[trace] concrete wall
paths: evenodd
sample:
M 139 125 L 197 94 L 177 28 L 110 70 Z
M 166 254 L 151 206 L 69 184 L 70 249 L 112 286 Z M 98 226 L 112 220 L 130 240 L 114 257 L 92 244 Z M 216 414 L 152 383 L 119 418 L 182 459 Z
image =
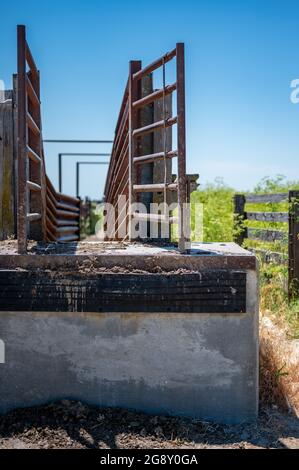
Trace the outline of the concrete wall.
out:
M 4 412 L 13 408 L 41 404 L 57 399 L 71 398 L 102 406 L 123 407 L 141 410 L 146 412 L 188 416 L 231 423 L 255 419 L 258 407 L 258 337 L 257 280 L 255 271 L 247 271 L 247 313 L 236 314 L 126 313 L 64 313 L 0 312 L 0 338 L 5 344 L 5 364 L 0 364 L 0 411 Z

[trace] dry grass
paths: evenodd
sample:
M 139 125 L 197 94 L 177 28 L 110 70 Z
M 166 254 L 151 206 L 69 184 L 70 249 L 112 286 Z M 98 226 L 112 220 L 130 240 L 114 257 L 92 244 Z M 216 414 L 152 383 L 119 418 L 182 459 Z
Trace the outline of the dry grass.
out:
M 260 308 L 261 312 L 260 331 L 260 390 L 262 403 L 272 404 L 276 404 L 285 409 L 293 410 L 299 417 L 299 300 L 289 303 L 286 292 L 285 285 L 287 277 L 284 267 L 272 265 L 261 264 L 261 299 Z
M 284 409 L 294 412 L 299 418 L 299 340 L 291 340 L 287 338 L 287 328 L 282 328 L 274 323 L 276 317 L 271 318 L 265 314 L 261 319 L 260 326 L 260 392 L 261 400 L 263 404 L 277 405 Z

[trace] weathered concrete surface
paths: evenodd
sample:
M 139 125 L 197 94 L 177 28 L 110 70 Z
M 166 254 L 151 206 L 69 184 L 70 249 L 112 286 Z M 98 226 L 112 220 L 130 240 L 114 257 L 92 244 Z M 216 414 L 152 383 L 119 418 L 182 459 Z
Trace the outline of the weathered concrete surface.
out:
M 0 411 L 4 412 L 16 407 L 36 405 L 63 398 L 72 398 L 99 405 L 131 408 L 148 412 L 189 416 L 231 423 L 255 419 L 257 413 L 258 403 L 258 325 L 256 272 L 247 271 L 247 312 L 243 314 L 171 314 L 89 313 L 22 313 L 0 312 L 0 337 L 5 343 L 5 364 L 0 364 Z
M 200 285 L 192 286 L 192 297 L 199 306 L 188 313 L 181 308 L 175 312 L 175 294 L 168 302 L 169 311 L 156 311 L 153 304 L 125 310 L 117 309 L 112 311 L 104 307 L 110 286 L 96 297 L 93 289 L 90 294 L 95 298 L 95 310 L 69 311 L 49 312 L 48 307 L 34 312 L 29 308 L 11 311 L 3 295 L 0 307 L 0 338 L 5 344 L 5 364 L 0 364 L 0 413 L 14 408 L 43 404 L 57 399 L 70 398 L 102 406 L 122 407 L 155 413 L 189 416 L 222 422 L 233 423 L 255 419 L 258 409 L 258 297 L 256 260 L 254 256 L 233 244 L 194 244 L 190 255 L 180 255 L 173 246 L 160 247 L 119 244 L 81 244 L 71 246 L 51 245 L 34 247 L 28 256 L 16 255 L 14 242 L 2 242 L 0 253 L 0 269 L 2 273 L 2 289 L 6 289 L 8 298 L 12 283 L 24 273 L 31 274 L 44 289 L 43 273 L 39 276 L 40 269 L 48 269 L 52 276 L 65 282 L 72 276 L 114 279 L 113 273 L 124 273 L 115 291 L 120 297 L 120 306 L 126 293 L 141 300 L 134 281 L 126 284 L 125 276 L 142 276 L 152 278 L 159 275 L 167 281 L 164 296 L 175 278 L 184 295 L 188 294 L 184 283 L 189 276 L 204 280 L 207 273 L 217 270 L 240 274 L 242 279 L 246 276 L 244 285 L 235 287 L 228 285 L 235 297 L 243 296 L 244 308 L 237 310 L 231 309 L 227 297 L 218 297 L 226 284 L 220 275 L 215 285 L 205 284 L 200 294 L 196 292 Z M 214 291 L 220 310 L 204 310 L 202 302 Z M 52 294 L 45 291 L 45 303 L 49 304 Z M 24 286 L 18 295 L 27 296 Z M 145 282 L 144 291 L 151 285 Z M 36 294 L 34 285 L 30 294 Z
M 192 243 L 191 253 L 187 255 L 179 253 L 177 248 L 172 245 L 167 245 L 162 247 L 151 245 L 122 243 L 116 242 L 84 242 L 64 244 L 51 243 L 47 244 L 29 243 L 29 255 L 17 255 L 17 240 L 0 241 L 0 269 L 39 269 L 73 271 L 84 269 L 101 270 L 107 270 L 118 267 L 132 271 L 136 269 L 149 272 L 170 272 L 184 269 L 197 272 L 203 269 L 224 269 L 255 270 L 257 263 L 254 255 L 233 243 Z

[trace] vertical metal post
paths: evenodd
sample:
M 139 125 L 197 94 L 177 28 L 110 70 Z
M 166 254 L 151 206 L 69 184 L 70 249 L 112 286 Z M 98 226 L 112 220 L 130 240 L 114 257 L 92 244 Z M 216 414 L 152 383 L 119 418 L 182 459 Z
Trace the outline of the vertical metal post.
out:
M 78 162 L 76 162 L 76 197 L 79 198 L 79 169 L 80 163 Z
M 81 228 L 82 224 L 81 217 L 82 206 L 82 202 L 81 198 L 77 198 L 79 199 L 79 209 L 78 226 L 79 230 L 78 237 L 78 241 L 82 240 L 81 239 Z
M 179 249 L 182 253 L 187 251 L 186 245 L 189 241 L 189 230 L 190 220 L 187 220 L 186 214 L 184 214 L 184 206 L 187 202 L 186 183 L 186 141 L 185 118 L 185 72 L 184 49 L 184 43 L 178 43 L 176 47 L 177 67 L 177 110 L 178 122 L 177 128 L 178 150 L 178 198 L 179 232 Z
M 289 264 L 288 266 L 289 270 L 288 291 L 289 295 L 289 299 L 296 297 L 298 297 L 299 293 L 299 191 L 289 191 L 289 259 Z
M 140 87 L 138 81 L 134 80 L 133 76 L 137 71 L 141 70 L 141 61 L 130 61 L 129 68 L 129 189 L 129 206 L 128 215 L 129 219 L 128 224 L 128 236 L 130 241 L 132 241 L 132 205 L 137 201 L 134 194 L 133 187 L 136 181 L 136 170 L 132 159 L 138 155 L 138 146 L 136 141 L 133 137 L 133 131 L 137 128 L 138 120 L 138 113 L 133 107 L 133 103 L 138 100 L 139 96 L 138 90 Z
M 59 187 L 59 192 L 62 193 L 62 155 L 60 152 L 58 155 L 58 171 Z
M 27 122 L 26 117 L 27 113 L 26 92 L 26 41 L 25 26 L 19 25 L 17 29 L 17 43 L 18 65 L 17 91 L 18 113 L 18 219 L 18 254 L 25 254 L 27 251 L 27 184 L 28 170 L 27 147 Z

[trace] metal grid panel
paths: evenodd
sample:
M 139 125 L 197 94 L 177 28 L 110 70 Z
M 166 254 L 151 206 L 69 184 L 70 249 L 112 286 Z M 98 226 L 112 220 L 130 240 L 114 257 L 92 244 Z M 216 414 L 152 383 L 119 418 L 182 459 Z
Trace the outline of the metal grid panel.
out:
M 47 241 L 73 241 L 79 239 L 79 199 L 70 197 L 56 192 L 46 175 L 43 148 L 41 121 L 40 94 L 40 82 L 39 73 L 27 42 L 25 26 L 19 25 L 17 29 L 18 59 L 17 91 L 18 139 L 18 210 L 17 214 L 18 236 L 18 252 L 22 254 L 27 252 L 27 242 L 29 238 Z M 73 219 L 72 224 L 68 224 L 70 219 Z
M 163 192 L 166 204 L 168 191 L 176 191 L 178 196 L 178 219 L 164 215 L 158 219 L 162 222 L 179 224 L 179 250 L 184 253 L 187 249 L 189 223 L 183 210 L 187 200 L 185 125 L 185 81 L 184 44 L 178 43 L 175 49 L 143 69 L 140 61 L 134 61 L 130 62 L 128 83 L 125 92 L 118 120 L 110 165 L 105 188 L 106 201 L 117 208 L 118 196 L 123 195 L 127 197 L 126 218 L 121 214 L 116 215 L 116 232 L 123 223 L 127 227 L 125 239 L 133 241 L 132 226 L 132 220 L 137 218 L 150 221 L 157 221 L 157 217 L 134 213 L 130 209 L 138 199 L 138 194 L 145 193 Z M 157 184 L 139 184 L 137 166 L 164 160 L 164 180 Z M 140 155 L 140 138 L 146 135 L 163 129 L 163 152 L 155 153 L 148 155 Z M 163 99 L 163 120 L 141 127 L 140 122 L 140 110 L 159 99 Z M 163 72 L 163 88 L 141 97 L 141 80 L 162 66 Z M 166 107 L 165 100 L 167 96 L 171 95 L 177 91 L 177 117 L 167 118 L 165 111 Z M 165 76 L 165 64 L 176 57 L 176 83 L 167 86 Z M 166 129 L 177 124 L 177 149 L 169 151 L 166 145 Z M 167 180 L 167 163 L 174 158 L 178 158 L 178 180 L 171 184 Z

